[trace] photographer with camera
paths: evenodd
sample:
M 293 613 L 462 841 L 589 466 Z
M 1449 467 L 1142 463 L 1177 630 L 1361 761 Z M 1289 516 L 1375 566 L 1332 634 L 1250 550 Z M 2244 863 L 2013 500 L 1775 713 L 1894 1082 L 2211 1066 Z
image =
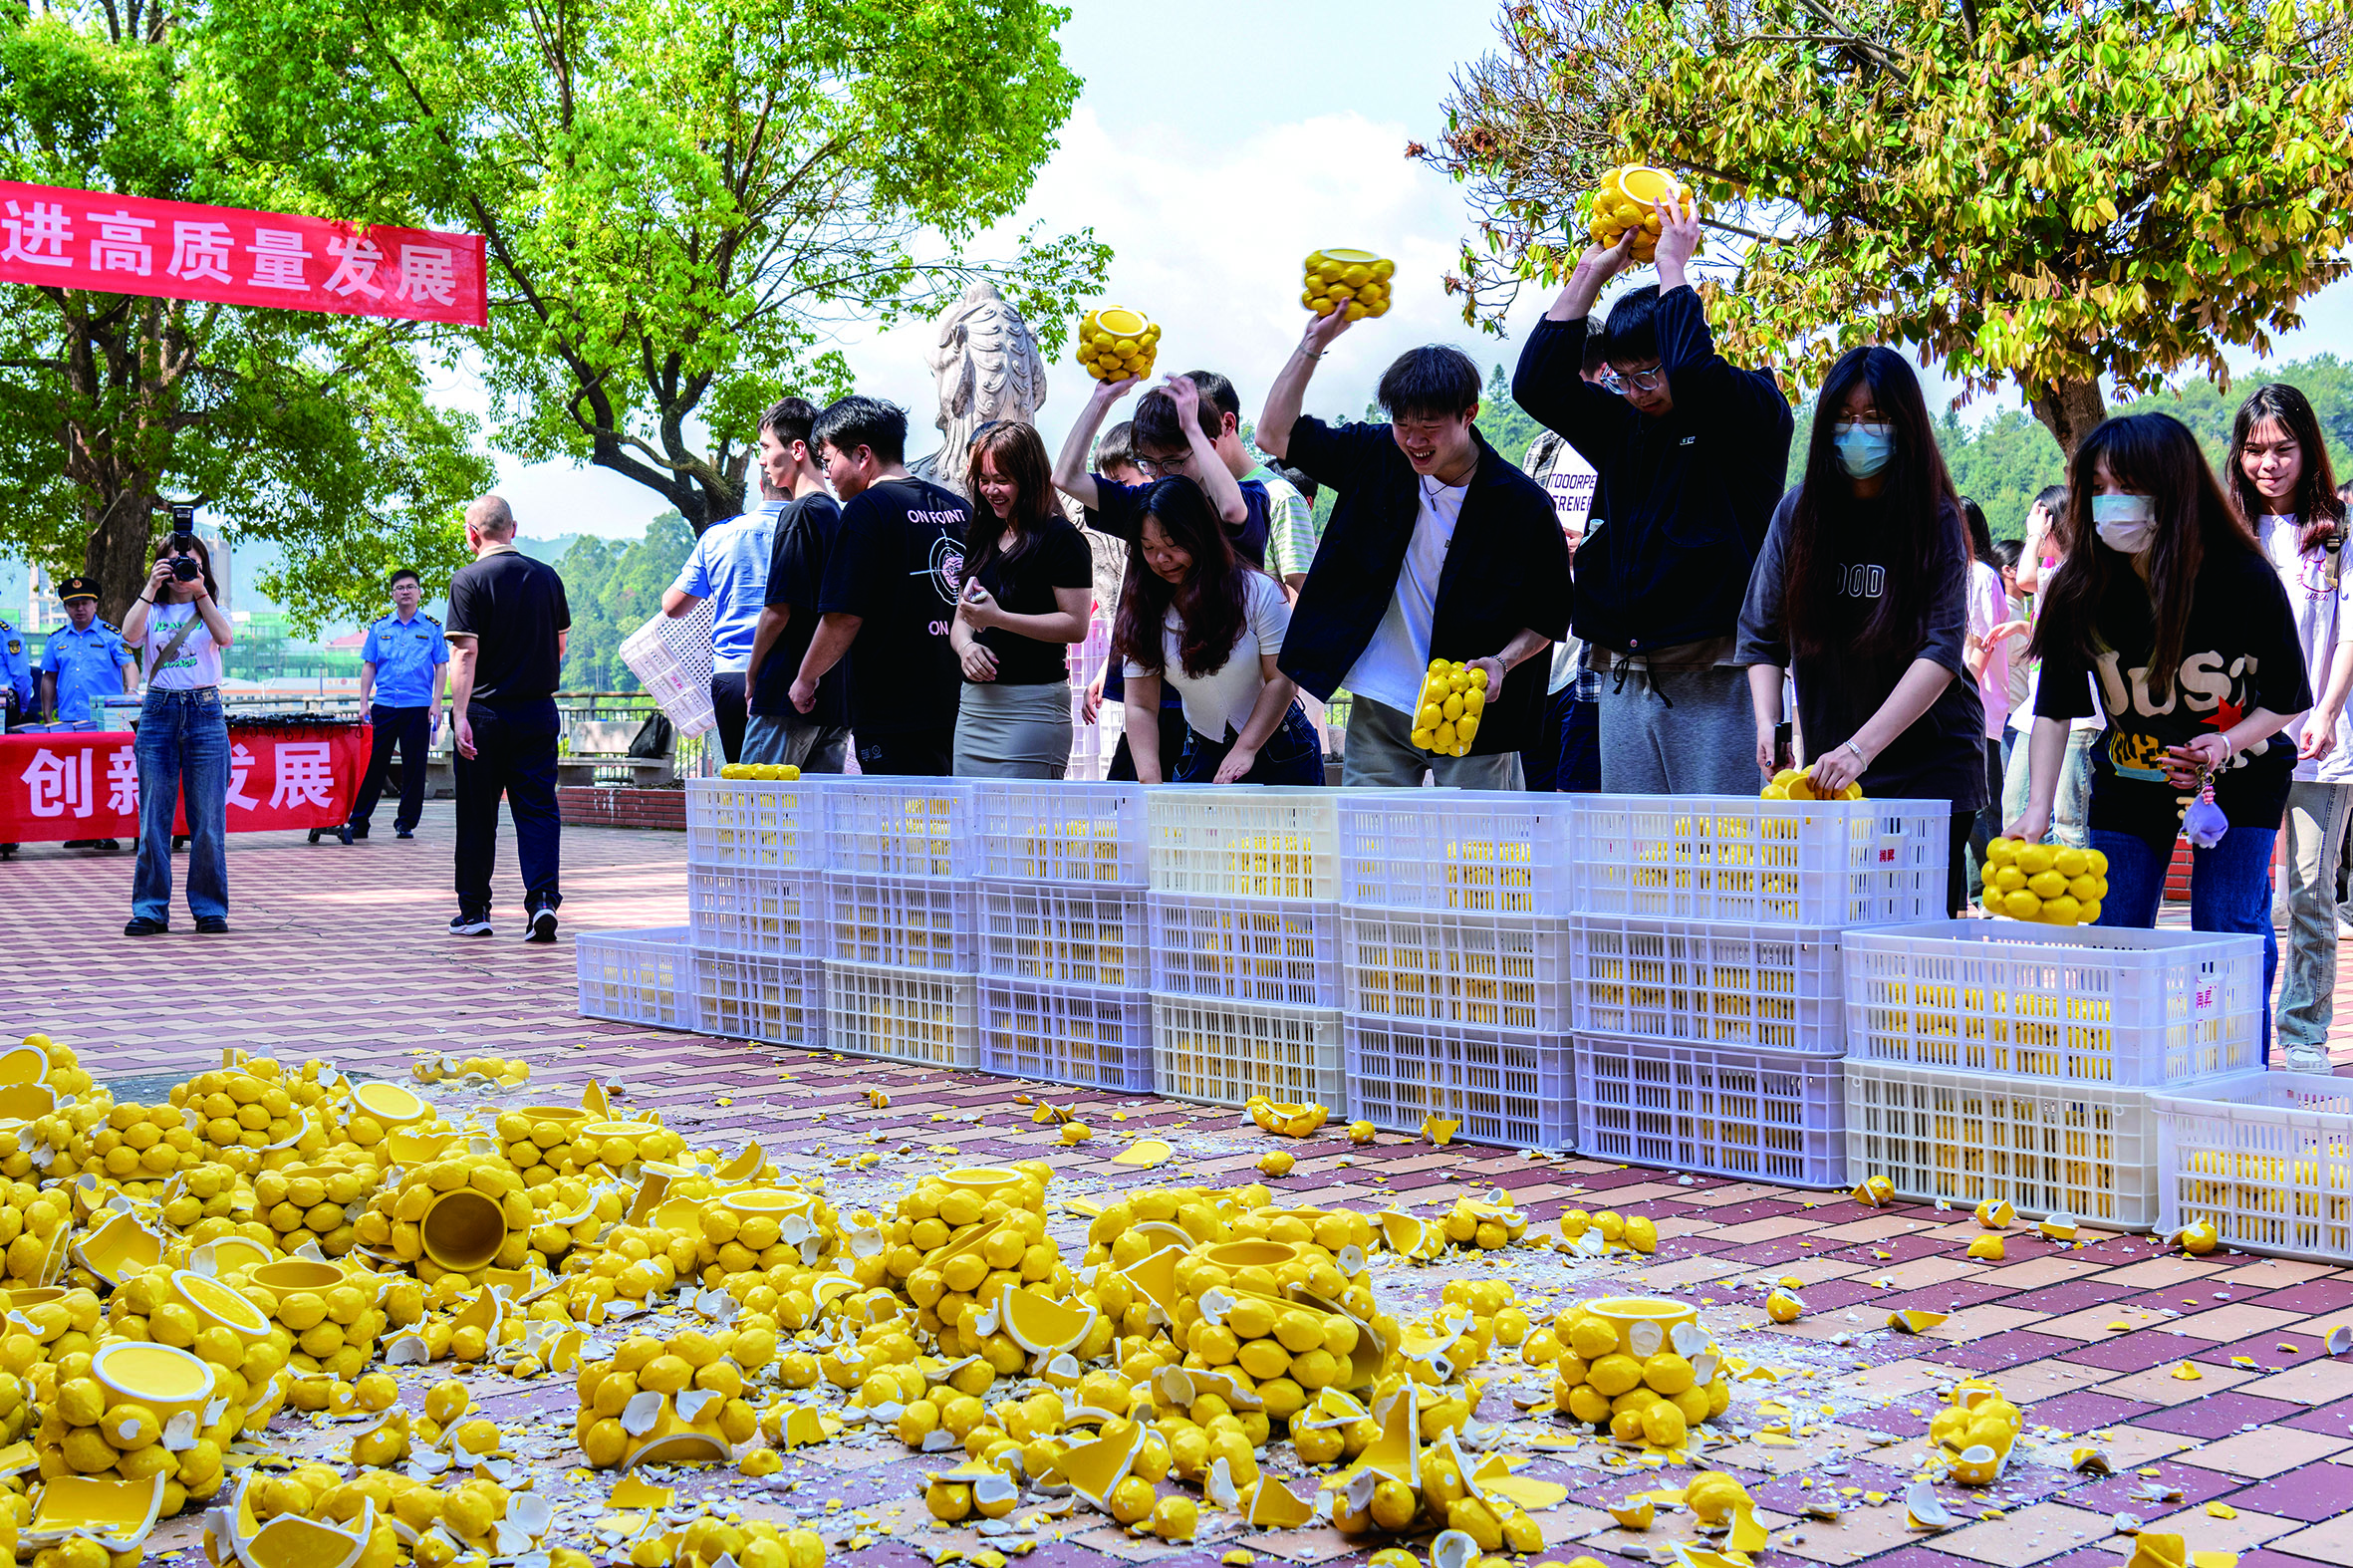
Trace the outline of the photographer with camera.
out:
M 207 549 L 193 533 L 193 507 L 174 507 L 174 530 L 158 548 L 148 582 L 124 619 L 123 640 L 140 653 L 147 686 L 135 737 L 140 833 L 128 937 L 166 932 L 172 880 L 170 860 L 175 808 L 183 799 L 189 844 L 187 903 L 198 932 L 219 933 L 228 930 L 225 844 L 230 751 L 220 693 L 221 652 L 234 640 L 230 621 L 217 605 Z

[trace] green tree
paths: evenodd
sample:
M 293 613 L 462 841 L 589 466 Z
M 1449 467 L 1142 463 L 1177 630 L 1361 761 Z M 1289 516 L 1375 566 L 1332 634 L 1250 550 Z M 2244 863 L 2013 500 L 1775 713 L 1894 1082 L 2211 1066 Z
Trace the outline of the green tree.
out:
M 2353 214 L 2353 0 L 2280 0 L 2264 6 L 2139 0 L 2062 6 L 2007 0 L 1511 0 L 1498 26 L 1502 47 L 1458 76 L 1439 145 L 1409 148 L 1471 186 L 1481 219 L 1448 286 L 1491 324 L 1519 282 L 1557 283 L 1585 247 L 1591 187 L 1628 156 L 1684 172 L 1728 209 L 1713 220 L 1730 251 L 1728 286 L 1711 288 L 1711 317 L 1729 354 L 1811 384 L 1840 350 L 1863 341 L 1908 344 L 1976 392 L 2013 382 L 2066 452 L 2104 415 L 2103 381 L 2127 394 L 2153 392 L 2191 365 L 2226 384 L 2225 347 L 2267 349 L 2271 334 L 2298 326 L 2297 303 L 2347 271 L 2342 252 Z
M 680 514 L 667 510 L 651 521 L 642 540 L 618 541 L 591 536 L 577 537 L 556 564 L 564 584 L 573 621 L 561 679 L 571 689 L 635 691 L 641 683 L 619 656 L 620 644 L 660 611 L 661 597 L 691 553 L 694 537 Z
M 143 581 L 166 501 L 195 499 L 241 534 L 280 541 L 297 569 L 268 586 L 304 631 L 348 611 L 356 575 L 368 575 L 388 536 L 412 550 L 489 471 L 471 451 L 471 423 L 425 402 L 431 335 L 409 324 L 195 304 L 46 287 L 0 286 L 0 538 L 55 573 L 87 573 L 100 580 L 102 613 L 118 618 Z M 151 0 L 0 9 L 0 178 L 147 196 L 385 221 L 413 220 L 415 207 L 390 198 L 343 206 L 330 200 L 313 165 L 273 162 L 254 144 L 268 118 L 245 113 L 239 53 L 215 26 L 223 5 L 174 12 Z
M 366 112 L 318 119 L 318 144 L 418 190 L 452 223 L 484 233 L 495 291 L 483 362 L 501 447 L 530 462 L 567 457 L 604 466 L 659 493 L 696 531 L 742 511 L 745 463 L 760 410 L 788 388 L 820 400 L 849 388 L 848 364 L 828 344 L 844 322 L 885 325 L 933 310 L 983 275 L 1037 323 L 1048 352 L 1058 348 L 1075 299 L 1100 287 L 1109 252 L 1090 235 L 1023 236 L 1010 259 L 982 262 L 964 254 L 970 237 L 1017 207 L 1078 95 L 1054 34 L 1068 13 L 1042 0 L 496 0 L 459 8 L 386 7 L 377 0 L 247 0 L 256 10 L 250 43 L 280 62 L 249 90 L 291 107 L 315 101 L 320 58 L 369 88 Z

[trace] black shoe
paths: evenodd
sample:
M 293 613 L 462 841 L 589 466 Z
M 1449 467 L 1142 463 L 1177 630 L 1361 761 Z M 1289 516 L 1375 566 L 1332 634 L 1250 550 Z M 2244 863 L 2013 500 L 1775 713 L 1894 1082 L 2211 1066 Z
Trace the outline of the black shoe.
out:
M 128 936 L 143 936 L 167 933 L 168 928 L 167 923 L 143 916 L 137 916 L 129 921 L 124 928 L 124 934 Z
M 110 838 L 95 841 L 97 848 L 103 852 L 110 853 L 117 853 L 120 848 L 118 841 Z
M 173 835 L 171 843 L 171 853 L 181 853 L 187 849 L 189 842 L 188 836 L 182 835 Z
M 351 825 L 347 823 L 338 827 L 337 834 L 341 843 L 346 846 L 352 845 L 355 841 L 355 834 Z
M 411 840 L 415 837 L 413 830 L 405 827 L 396 827 L 395 832 L 396 839 L 403 840 Z
M 213 934 L 225 933 L 230 929 L 225 916 L 215 915 L 196 916 L 194 927 L 198 933 Z
M 553 943 L 556 939 L 558 921 L 554 909 L 542 908 L 531 915 L 525 941 L 537 943 Z
M 90 839 L 68 840 L 62 843 L 61 848 L 69 850 L 99 848 L 102 841 Z
M 449 934 L 463 936 L 489 935 L 493 933 L 493 927 L 487 913 L 473 914 L 462 912 L 448 922 Z

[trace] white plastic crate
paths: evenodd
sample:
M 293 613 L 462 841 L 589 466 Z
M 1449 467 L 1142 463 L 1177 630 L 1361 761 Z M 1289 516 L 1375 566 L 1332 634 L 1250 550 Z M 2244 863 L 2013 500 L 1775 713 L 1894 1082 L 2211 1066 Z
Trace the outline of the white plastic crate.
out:
M 626 639 L 618 650 L 621 659 L 669 719 L 681 740 L 713 730 L 717 722 L 711 700 L 713 601 L 705 600 L 679 619 L 657 614 Z
M 696 961 L 700 1027 L 710 1034 L 815 1049 L 827 1044 L 824 968 L 821 959 L 697 948 Z
M 1339 815 L 1343 859 L 1340 901 L 1345 905 L 1500 915 L 1563 915 L 1571 911 L 1567 804 L 1561 796 L 1471 791 L 1344 792 Z
M 976 978 L 969 974 L 926 973 L 830 959 L 825 962 L 828 1048 L 848 1054 L 939 1067 L 968 1068 L 977 1065 Z
M 977 873 L 977 789 L 973 783 L 931 778 L 912 779 L 858 775 L 825 788 L 828 870 L 847 873 L 963 879 Z
M 977 780 L 979 839 L 975 874 L 986 878 L 1144 888 L 1147 884 L 1146 789 L 1142 784 L 1019 780 Z
M 823 879 L 830 955 L 854 962 L 920 970 L 974 974 L 978 965 L 977 894 L 971 885 L 933 878 L 828 872 Z
M 1737 796 L 1569 795 L 1572 909 L 1581 914 L 1832 927 L 1934 920 L 1943 917 L 1952 806 L 1945 801 L 1788 802 Z
M 1153 994 L 1155 1092 L 1167 1097 L 1220 1106 L 1240 1106 L 1256 1095 L 1284 1104 L 1320 1103 L 1338 1120 L 1348 1112 L 1341 1015 L 1336 1008 L 1240 1003 L 1191 996 Z
M 687 869 L 689 927 L 696 947 L 813 958 L 825 956 L 829 945 L 826 906 L 822 874 L 691 865 Z
M 1586 1157 L 1668 1169 L 1756 1178 L 1792 1186 L 1839 1187 L 1848 1179 L 1847 1138 L 1842 1126 L 1841 1061 L 1815 1055 L 1660 1043 L 1581 1034 L 1572 1036 L 1576 1087 L 1577 1150 Z
M 1570 1027 L 1570 934 L 1567 922 L 1551 916 L 1462 915 L 1424 910 L 1379 910 L 1344 906 L 1341 911 L 1343 1007 L 1351 1012 L 1402 1022 L 1423 1021 L 1565 1035 Z
M 714 778 L 685 779 L 689 864 L 814 872 L 825 867 L 825 814 L 823 791 L 836 786 L 837 780 L 762 781 Z
M 1576 1128 L 1573 1062 L 1566 1036 L 1347 1014 L 1343 1017 L 1346 1067 L 1353 1114 L 1391 1132 L 1419 1133 L 1427 1116 L 1456 1121 L 1463 1140 L 1553 1153 L 1573 1148 Z
M 2255 1071 L 2150 1096 L 2158 1127 L 2159 1211 L 2155 1227 L 2164 1234 L 2197 1220 L 2212 1222 L 2222 1245 L 2273 1255 L 2330 1263 L 2353 1263 L 2353 1083 L 2319 1074 Z
M 684 1030 L 698 1028 L 695 958 L 686 925 L 633 929 L 579 932 L 575 939 L 579 1013 L 585 1016 Z
M 1340 897 L 1339 791 L 1309 787 L 1187 786 L 1155 787 L 1148 795 L 1150 885 L 1154 891 L 1199 898 L 1269 898 L 1330 903 Z
M 2135 1088 L 1992 1076 L 1852 1059 L 1844 1063 L 1849 1174 L 1855 1181 L 1884 1174 L 1900 1197 L 1925 1201 L 1942 1197 L 1966 1210 L 1985 1198 L 2004 1199 L 2031 1218 L 2059 1211 L 2107 1228 L 2148 1229 L 2156 1222 L 2158 1142 L 2149 1092 Z
M 1063 885 L 1043 882 L 983 880 L 975 885 L 978 918 L 978 970 L 982 975 L 1058 984 L 1142 990 L 1151 987 L 1150 926 L 1147 896 L 1141 889 Z
M 1047 984 L 983 975 L 978 984 L 979 1066 L 987 1072 L 1119 1092 L 1150 1094 L 1154 1088 L 1151 996 L 1145 990 Z
M 2151 1088 L 2260 1066 L 2262 938 L 2179 930 L 2047 926 L 2012 920 L 1964 920 L 1847 933 L 1844 943 L 1849 1051 L 1855 1059 Z
M 1570 918 L 1569 988 L 1574 1031 L 1662 1042 L 1840 1055 L 1844 1048 L 1844 998 L 1840 977 L 1840 932 L 1816 927 L 1674 921 L 1603 915 L 1581 915 Z
M 1091 723 L 1084 718 L 1084 693 L 1073 691 L 1073 737 L 1070 758 L 1065 771 L 1065 779 L 1076 782 L 1101 781 L 1105 779 L 1123 733 L 1125 705 L 1115 701 L 1099 703 L 1096 719 Z
M 1340 1006 L 1340 913 L 1337 904 L 1281 899 L 1203 898 L 1155 893 L 1148 897 L 1153 990 L 1240 1001 L 1328 1007 Z

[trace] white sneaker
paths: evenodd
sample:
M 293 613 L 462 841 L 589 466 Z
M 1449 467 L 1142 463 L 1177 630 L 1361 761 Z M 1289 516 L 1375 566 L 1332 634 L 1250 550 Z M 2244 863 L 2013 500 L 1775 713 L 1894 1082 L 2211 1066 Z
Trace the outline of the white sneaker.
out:
M 2333 1064 L 2329 1053 L 2325 1048 L 2311 1045 L 2288 1045 L 2285 1051 L 2285 1065 L 2289 1071 L 2327 1075 L 2333 1073 Z

